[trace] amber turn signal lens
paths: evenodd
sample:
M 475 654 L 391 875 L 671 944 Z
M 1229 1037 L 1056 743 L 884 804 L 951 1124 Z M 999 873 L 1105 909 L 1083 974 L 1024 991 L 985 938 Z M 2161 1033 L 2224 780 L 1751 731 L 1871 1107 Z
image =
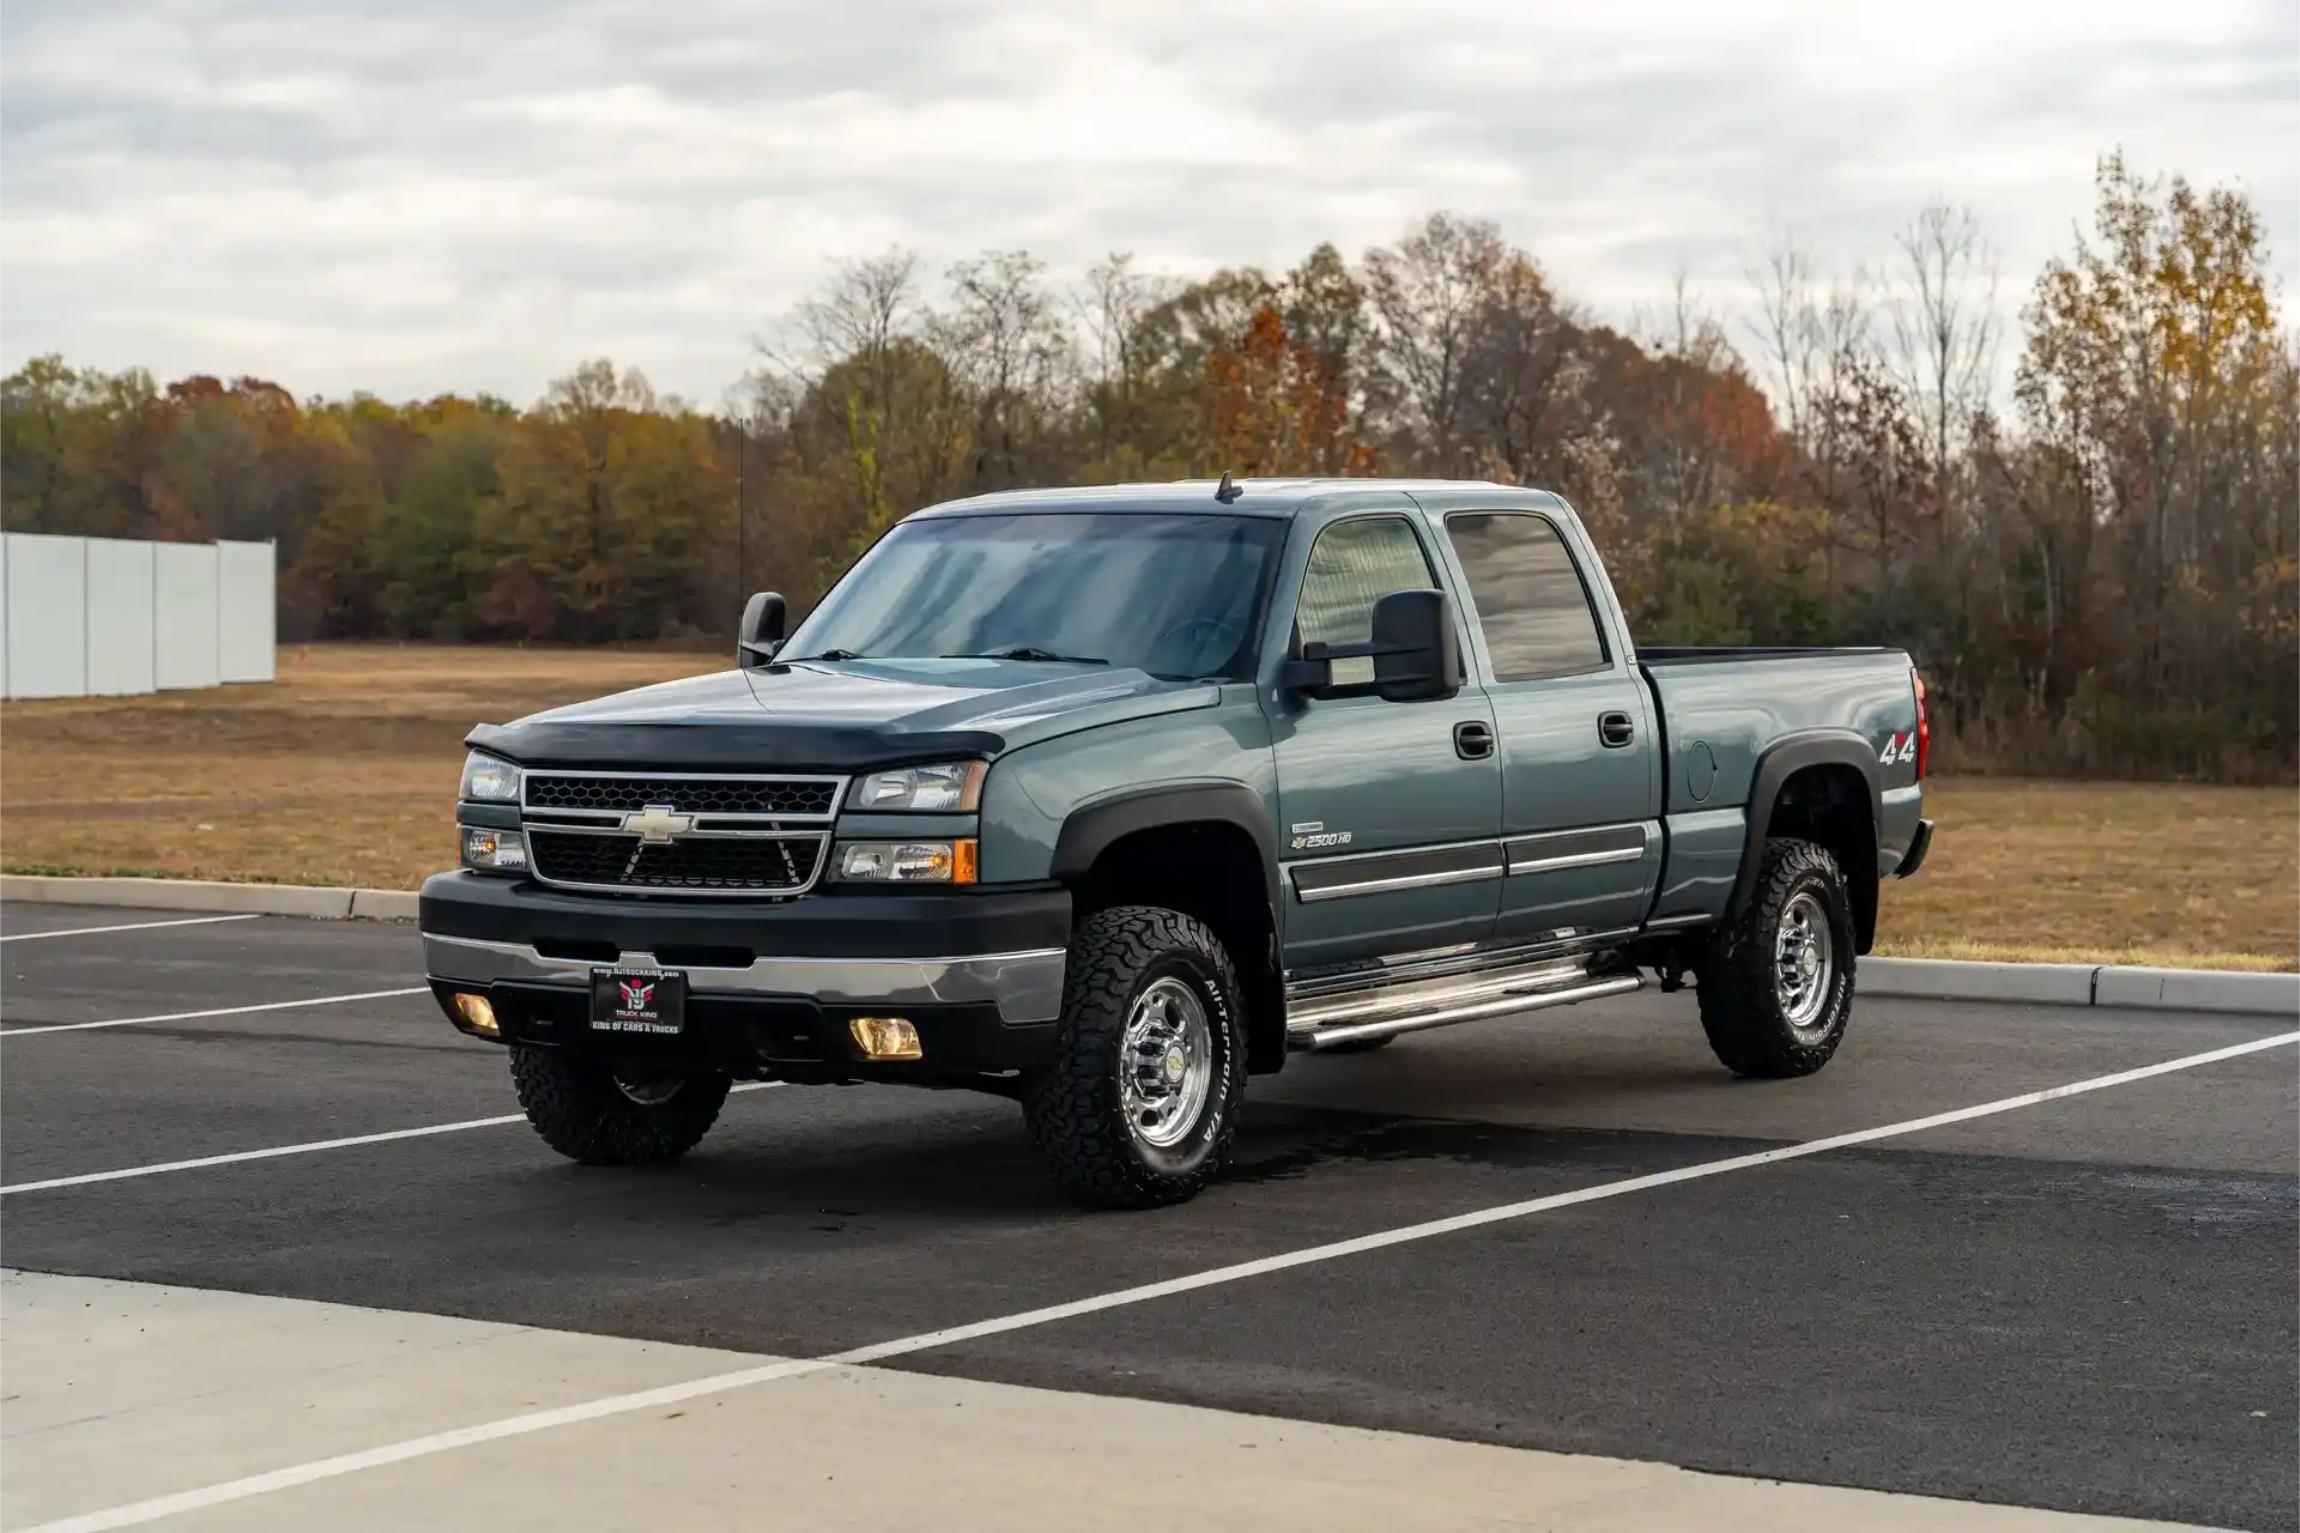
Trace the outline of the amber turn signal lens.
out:
M 956 839 L 952 844 L 953 856 L 952 883 L 973 884 L 979 880 L 979 840 L 972 838 Z

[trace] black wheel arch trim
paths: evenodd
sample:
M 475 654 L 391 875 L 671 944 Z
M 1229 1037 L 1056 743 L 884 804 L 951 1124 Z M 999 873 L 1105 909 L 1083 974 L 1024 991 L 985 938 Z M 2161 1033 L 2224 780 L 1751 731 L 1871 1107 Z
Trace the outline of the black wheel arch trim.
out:
M 1828 729 L 1801 732 L 1776 741 L 1758 759 L 1746 808 L 1746 832 L 1738 873 L 1722 919 L 1728 922 L 1742 914 L 1753 896 L 1768 841 L 1766 828 L 1783 787 L 1793 774 L 1810 766 L 1841 765 L 1856 769 L 1866 785 L 1869 799 L 1871 856 L 1865 867 L 1842 870 L 1850 877 L 1876 876 L 1873 842 L 1883 821 L 1881 781 L 1872 743 L 1851 730 Z M 1865 950 L 1871 934 L 1863 932 L 1859 944 Z
M 1283 988 L 1275 964 L 1286 915 L 1277 842 L 1268 800 L 1243 783 L 1229 780 L 1178 782 L 1121 791 L 1073 808 L 1058 834 L 1051 867 L 1052 877 L 1068 885 L 1086 876 L 1101 853 L 1127 835 L 1172 826 L 1215 823 L 1244 831 L 1255 847 L 1261 867 L 1273 951 L 1268 955 L 1232 954 L 1248 1006 L 1248 1072 L 1267 1073 L 1281 1069 L 1286 1059 Z
M 1051 865 L 1052 877 L 1067 883 L 1086 874 L 1103 851 L 1123 838 L 1146 830 L 1197 823 L 1218 823 L 1244 830 L 1257 848 L 1273 923 L 1282 919 L 1278 849 L 1266 801 L 1243 783 L 1218 781 L 1173 783 L 1125 791 L 1080 805 L 1065 819 L 1058 834 Z

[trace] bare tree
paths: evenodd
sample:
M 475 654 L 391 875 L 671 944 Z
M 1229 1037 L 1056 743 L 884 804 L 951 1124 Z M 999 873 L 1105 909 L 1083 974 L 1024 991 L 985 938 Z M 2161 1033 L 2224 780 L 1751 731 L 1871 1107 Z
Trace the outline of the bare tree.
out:
M 1987 408 L 1993 383 L 1998 332 L 1996 258 L 1971 211 L 1936 201 L 1925 206 L 1895 240 L 1900 254 L 1891 307 L 1895 369 L 1915 412 L 1929 462 L 1931 485 L 1940 500 L 1938 534 L 1944 545 L 1954 535 L 1956 464 L 1964 458 L 1973 424 Z
M 1775 226 L 1761 256 L 1747 268 L 1747 278 L 1757 298 L 1757 313 L 1746 322 L 1790 434 L 1802 441 L 1806 429 L 1807 389 L 1813 340 L 1812 322 L 1815 311 L 1813 258 L 1809 247 L 1787 226 Z
M 1135 267 L 1132 252 L 1114 252 L 1087 271 L 1083 284 L 1070 300 L 1083 334 L 1086 362 L 1096 398 L 1091 403 L 1101 451 L 1105 454 L 1131 430 L 1144 358 L 1140 357 L 1140 331 L 1144 317 L 1168 296 L 1169 282 L 1144 276 Z
M 1020 250 L 991 253 L 955 264 L 949 274 L 952 290 L 950 306 L 933 324 L 930 332 L 938 349 L 971 394 L 978 422 L 974 461 L 976 481 L 1007 486 L 1021 481 L 1027 446 L 1043 432 L 1072 354 L 1072 337 L 1056 315 L 1055 300 L 1044 284 L 1044 264 Z
M 917 255 L 911 251 L 893 247 L 878 256 L 841 262 L 821 295 L 801 302 L 792 319 L 805 353 L 796 359 L 818 370 L 849 358 L 885 357 L 895 339 L 915 329 L 922 311 L 916 284 Z M 788 351 L 768 346 L 769 356 L 781 360 Z
M 1868 274 L 1857 266 L 1849 278 L 1823 280 L 1810 247 L 1792 228 L 1776 226 L 1761 257 L 1746 270 L 1757 299 L 1757 312 L 1745 324 L 1756 345 L 1763 372 L 1792 436 L 1813 451 L 1816 409 L 1823 398 L 1840 394 L 1847 385 L 1846 364 L 1870 352 L 1872 320 Z

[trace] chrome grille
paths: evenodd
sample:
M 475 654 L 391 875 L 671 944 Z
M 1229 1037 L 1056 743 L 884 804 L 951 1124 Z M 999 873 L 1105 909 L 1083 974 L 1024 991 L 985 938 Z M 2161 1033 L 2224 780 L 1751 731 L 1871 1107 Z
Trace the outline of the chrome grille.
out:
M 811 884 L 825 838 L 818 834 L 787 836 L 760 835 L 690 836 L 668 844 L 646 844 L 633 835 L 538 828 L 528 831 L 530 853 L 536 877 L 549 884 L 646 892 L 717 894 L 791 894 Z
M 533 875 L 546 886 L 636 894 L 790 897 L 813 887 L 827 858 L 832 825 L 847 782 L 845 778 L 561 771 L 543 770 L 522 775 L 522 808 Z M 653 810 L 691 817 L 692 824 L 667 840 L 648 841 L 622 827 L 625 816 Z

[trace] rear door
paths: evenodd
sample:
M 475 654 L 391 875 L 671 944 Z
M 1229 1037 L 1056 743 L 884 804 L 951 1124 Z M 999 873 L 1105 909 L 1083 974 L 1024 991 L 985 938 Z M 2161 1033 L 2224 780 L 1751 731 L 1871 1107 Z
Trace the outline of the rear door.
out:
M 1460 510 L 1442 516 L 1448 543 L 1475 610 L 1477 666 L 1494 710 L 1502 764 L 1502 840 L 1508 858 L 1495 935 L 1506 942 L 1540 942 L 1633 928 L 1644 919 L 1660 864 L 1658 741 L 1649 695 L 1597 597 L 1605 588 L 1590 549 L 1577 545 L 1568 520 L 1532 510 Z
M 1493 712 L 1473 676 L 1451 697 L 1392 703 L 1372 694 L 1278 698 L 1271 715 L 1285 863 L 1285 965 L 1311 968 L 1480 941 L 1492 934 L 1500 879 L 1501 767 L 1492 743 Z M 1290 648 L 1314 640 L 1339 645 L 1369 642 L 1373 604 L 1395 590 L 1445 588 L 1431 524 L 1415 510 L 1347 514 L 1316 529 L 1298 582 Z M 1335 661 L 1335 684 L 1371 683 L 1371 659 Z

